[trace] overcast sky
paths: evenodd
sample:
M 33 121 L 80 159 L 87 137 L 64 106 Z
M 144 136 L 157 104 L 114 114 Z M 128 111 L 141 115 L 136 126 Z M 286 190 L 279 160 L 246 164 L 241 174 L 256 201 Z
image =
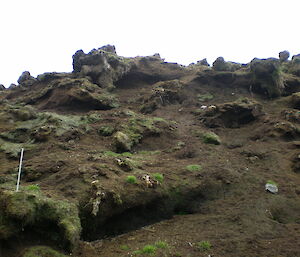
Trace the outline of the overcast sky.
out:
M 70 0 L 0 0 L 0 82 L 6 86 L 16 82 L 20 74 L 25 70 L 29 70 L 33 76 L 46 72 L 56 71 L 61 72 L 72 72 L 72 56 L 77 49 L 82 49 L 86 52 L 107 44 L 114 44 L 119 55 L 131 57 L 139 55 L 151 55 L 158 52 L 166 61 L 175 62 L 186 65 L 206 57 L 211 64 L 218 56 L 223 56 L 225 60 L 246 63 L 256 57 L 260 58 L 277 57 L 279 51 L 289 50 L 292 55 L 300 53 L 299 13 L 300 1 L 296 0 L 279 1 L 275 0 L 184 0 L 180 1 L 172 0 L 110 0 L 100 1 L 86 0 L 82 1 Z

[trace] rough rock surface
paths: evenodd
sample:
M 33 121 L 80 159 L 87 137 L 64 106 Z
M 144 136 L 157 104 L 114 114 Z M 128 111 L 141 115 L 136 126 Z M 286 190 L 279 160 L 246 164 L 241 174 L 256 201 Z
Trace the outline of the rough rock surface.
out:
M 143 105 L 140 110 L 144 113 L 151 113 L 162 105 L 163 106 L 171 104 L 182 103 L 182 101 L 186 98 L 183 92 L 184 84 L 184 83 L 178 80 L 172 80 L 168 81 L 160 82 L 154 84 L 152 87 L 152 91 L 150 97 L 147 97 L 149 98 L 143 100 Z
M 89 76 L 92 80 L 95 83 L 102 87 L 109 88 L 114 87 L 113 83 L 120 78 L 130 70 L 131 66 L 129 62 L 124 58 L 117 56 L 114 46 L 107 45 L 98 49 L 92 49 L 87 55 L 81 50 L 77 51 L 73 56 L 73 69 L 75 73 L 79 73 L 81 77 Z
M 213 69 L 217 71 L 235 71 L 241 68 L 241 64 L 236 63 L 232 62 L 226 62 L 223 57 L 218 57 L 213 63 Z
M 290 53 L 289 52 L 285 50 L 285 51 L 280 52 L 279 54 L 279 58 L 281 62 L 286 62 L 288 59 L 290 55 Z
M 284 81 L 280 67 L 280 60 L 273 58 L 264 59 L 263 60 L 257 59 L 253 59 L 250 64 L 251 73 L 253 74 L 253 81 L 252 90 L 255 92 L 259 92 L 264 93 L 271 98 L 280 96 L 285 88 Z
M 25 257 L 36 254 L 84 257 L 146 255 L 144 249 L 155 249 L 155 256 L 245 256 L 249 257 L 266 256 L 299 256 L 300 234 L 300 175 L 300 124 L 299 103 L 300 78 L 298 74 L 298 56 L 289 61 L 271 60 L 256 60 L 258 64 L 247 64 L 231 69 L 230 62 L 219 62 L 226 66 L 219 71 L 213 67 L 197 64 L 186 66 L 175 63 L 167 63 L 157 54 L 151 56 L 127 58 L 117 56 L 113 46 L 104 46 L 86 54 L 79 50 L 74 57 L 74 73 L 45 73 L 38 76 L 36 82 L 30 86 L 19 85 L 13 90 L 2 90 L 0 96 L 0 257 Z M 14 192 L 21 148 L 25 149 L 20 191 Z M 274 180 L 280 187 L 280 193 L 272 195 L 264 191 L 265 182 Z M 199 252 L 202 240 L 208 240 L 213 247 L 205 252 Z M 278 87 L 278 80 L 283 82 L 284 88 Z
M 31 86 L 37 82 L 37 78 L 36 80 L 35 78 L 31 76 L 29 71 L 24 71 L 19 78 L 17 82 L 21 85 L 24 86 Z
M 214 106 L 210 106 L 204 110 L 200 114 L 200 118 L 204 123 L 207 127 L 221 127 L 236 128 L 249 123 L 259 118 L 263 114 L 262 110 L 262 106 L 257 102 L 247 98 L 239 100 Z

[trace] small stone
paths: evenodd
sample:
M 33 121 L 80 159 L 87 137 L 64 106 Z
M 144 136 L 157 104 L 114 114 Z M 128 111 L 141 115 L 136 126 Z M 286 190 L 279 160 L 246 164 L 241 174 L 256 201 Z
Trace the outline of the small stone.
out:
M 265 190 L 269 192 L 274 194 L 278 193 L 278 187 L 275 185 L 270 183 L 266 183 L 265 188 Z

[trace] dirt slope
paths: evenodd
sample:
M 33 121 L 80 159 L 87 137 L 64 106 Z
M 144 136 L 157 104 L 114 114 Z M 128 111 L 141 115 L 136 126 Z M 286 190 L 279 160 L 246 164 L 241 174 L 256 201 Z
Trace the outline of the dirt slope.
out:
M 299 166 L 300 130 L 299 59 L 296 55 L 292 61 L 274 59 L 254 60 L 245 66 L 218 59 L 212 68 L 198 63 L 187 67 L 171 63 L 166 63 L 157 55 L 147 57 L 125 58 L 118 56 L 113 46 L 105 46 L 86 54 L 79 50 L 73 57 L 74 73 L 46 73 L 34 78 L 28 73 L 24 73 L 19 86 L 0 92 L 0 257 L 13 257 L 62 256 L 70 254 L 77 257 L 152 256 L 300 256 L 300 187 Z M 19 151 L 23 146 L 25 153 L 20 192 L 14 192 L 18 166 Z M 273 194 L 264 190 L 267 182 L 278 185 L 278 193 Z

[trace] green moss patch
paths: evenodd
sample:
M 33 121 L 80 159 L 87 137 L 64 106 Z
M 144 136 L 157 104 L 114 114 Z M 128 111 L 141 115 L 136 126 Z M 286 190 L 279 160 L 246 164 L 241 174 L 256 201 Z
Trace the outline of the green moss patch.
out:
M 23 230 L 29 229 L 31 231 L 56 242 L 62 247 L 68 250 L 71 250 L 79 239 L 81 228 L 77 207 L 73 204 L 69 202 L 48 198 L 33 190 L 29 190 L 22 192 L 14 192 L 2 190 L 0 196 L 0 204 L 2 208 L 0 210 L 0 217 L 2 217 L 0 221 L 0 239 L 6 239 L 21 232 Z
M 220 140 L 219 136 L 212 132 L 207 132 L 209 133 L 204 133 L 202 137 L 203 142 L 207 144 L 212 144 L 219 145 L 221 144 L 221 140 Z
M 34 247 L 33 247 L 26 249 L 24 255 L 23 253 L 22 257 L 66 257 L 66 255 L 60 253 L 48 247 L 44 246 L 36 246 Z
M 189 171 L 195 172 L 196 171 L 201 171 L 202 170 L 202 166 L 197 164 L 192 164 L 194 165 L 190 165 L 186 166 L 186 169 Z

